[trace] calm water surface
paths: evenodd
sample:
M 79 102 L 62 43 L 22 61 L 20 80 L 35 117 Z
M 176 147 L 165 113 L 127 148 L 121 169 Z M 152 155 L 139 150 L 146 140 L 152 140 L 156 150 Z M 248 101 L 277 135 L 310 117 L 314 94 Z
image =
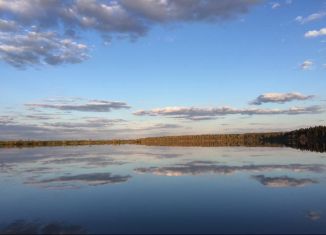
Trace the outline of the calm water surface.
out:
M 201 148 L 126 146 L 63 147 L 16 149 L 0 149 L 0 233 L 326 233 L 326 153 L 315 153 L 286 148 L 249 148 L 241 147 Z

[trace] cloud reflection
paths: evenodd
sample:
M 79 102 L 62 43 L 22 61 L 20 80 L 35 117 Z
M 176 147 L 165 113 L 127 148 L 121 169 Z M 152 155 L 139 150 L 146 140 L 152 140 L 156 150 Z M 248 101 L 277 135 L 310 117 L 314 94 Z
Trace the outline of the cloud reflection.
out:
M 315 221 L 320 219 L 321 217 L 321 212 L 315 211 L 308 211 L 306 215 L 306 217 L 310 220 Z
M 18 175 L 25 184 L 43 188 L 44 189 L 58 190 L 77 189 L 87 186 L 105 185 L 119 183 L 127 182 L 131 177 L 128 172 L 117 174 L 115 171 L 125 164 L 131 164 L 139 158 L 149 157 L 151 159 L 160 159 L 160 160 L 177 158 L 184 154 L 175 153 L 167 151 L 146 151 L 142 148 L 129 150 L 116 147 L 103 148 L 78 147 L 80 148 L 45 148 L 18 150 L 9 150 L 0 155 L 0 174 L 4 176 L 17 177 Z
M 54 159 L 47 160 L 44 164 L 85 164 L 88 168 L 102 166 L 102 167 L 112 165 L 121 165 L 125 164 L 125 163 L 121 161 L 117 161 L 111 158 L 103 156 L 95 156 L 85 157 L 79 156 L 81 157 L 66 157 L 62 158 Z
M 219 165 L 200 162 L 188 162 L 190 163 L 175 165 L 177 166 L 160 167 L 138 168 L 135 169 L 135 172 L 140 173 L 149 173 L 157 175 L 172 176 L 193 175 L 197 175 L 210 173 L 215 174 L 232 174 L 236 172 L 246 171 L 255 172 L 270 171 L 281 170 L 285 170 L 297 172 L 301 172 L 306 171 L 318 173 L 322 172 L 326 169 L 324 165 L 312 164 L 299 164 L 279 165 L 275 164 L 267 165 L 249 165 L 239 166 Z
M 302 179 L 298 179 L 286 176 L 274 177 L 267 177 L 263 175 L 257 175 L 252 177 L 255 179 L 263 185 L 269 187 L 277 188 L 286 187 L 301 187 L 305 186 L 309 184 L 313 184 L 318 183 L 318 181 L 311 179 L 306 178 Z
M 54 178 L 45 179 L 37 181 L 27 182 L 29 184 L 37 184 L 41 185 L 55 183 L 73 183 L 75 184 L 80 183 L 85 184 L 91 186 L 103 185 L 108 184 L 112 184 L 126 182 L 132 176 L 127 175 L 123 176 L 119 175 L 113 175 L 110 173 L 91 173 L 87 174 L 69 175 L 68 175 L 56 177 Z
M 0 234 L 87 234 L 87 230 L 82 227 L 78 225 L 73 225 L 57 222 L 53 222 L 45 224 L 43 224 L 39 222 L 29 222 L 25 220 L 18 220 L 8 225 L 4 229 L 0 229 Z

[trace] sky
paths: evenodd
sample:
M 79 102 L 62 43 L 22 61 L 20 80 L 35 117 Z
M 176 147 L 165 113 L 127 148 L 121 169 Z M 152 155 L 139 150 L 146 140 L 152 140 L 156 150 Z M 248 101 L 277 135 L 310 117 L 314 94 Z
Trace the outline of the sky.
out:
M 248 0 L 66 0 L 0 0 L 0 139 L 83 139 L 134 138 L 165 135 L 238 133 L 268 131 L 284 131 L 316 125 L 326 125 L 326 0 L 288 0 L 270 1 Z

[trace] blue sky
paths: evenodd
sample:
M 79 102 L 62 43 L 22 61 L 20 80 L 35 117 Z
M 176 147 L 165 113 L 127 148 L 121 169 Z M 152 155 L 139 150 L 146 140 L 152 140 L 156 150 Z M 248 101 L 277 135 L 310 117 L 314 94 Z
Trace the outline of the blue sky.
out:
M 95 1 L 52 1 L 51 9 L 45 2 L 38 4 L 38 0 L 24 1 L 13 1 L 1 0 L 0 5 L 0 70 L 2 79 L 0 97 L 0 127 L 2 139 L 29 138 L 33 139 L 74 138 L 124 138 L 159 135 L 214 133 L 236 133 L 259 131 L 286 130 L 315 125 L 325 125 L 326 51 L 326 1 L 317 0 L 267 1 L 236 0 L 232 1 L 210 1 L 192 0 L 182 4 L 181 0 L 153 1 L 149 0 Z M 62 14 L 72 8 L 75 19 Z M 29 4 L 39 6 L 36 12 Z M 259 101 L 254 104 L 249 104 L 254 100 Z

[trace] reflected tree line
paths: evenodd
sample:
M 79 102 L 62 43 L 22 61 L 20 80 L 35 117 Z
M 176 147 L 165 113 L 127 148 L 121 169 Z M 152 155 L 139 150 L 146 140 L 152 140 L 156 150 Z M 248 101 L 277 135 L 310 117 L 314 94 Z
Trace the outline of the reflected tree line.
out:
M 204 135 L 171 136 L 159 137 L 152 137 L 135 140 L 136 144 L 144 145 L 173 146 L 206 146 L 210 147 L 229 146 L 265 147 L 281 147 L 285 146 L 303 150 L 322 152 L 326 152 L 326 126 L 315 126 L 317 127 L 304 128 L 288 132 L 255 133 L 241 134 Z
M 262 147 L 280 147 L 285 146 L 305 150 L 324 152 L 326 151 L 326 126 L 317 126 L 315 127 L 305 128 L 287 132 L 254 133 L 240 134 L 199 135 L 170 136 L 156 137 L 152 137 L 136 139 L 122 140 L 117 139 L 113 140 L 64 140 L 42 141 L 27 140 L 7 141 L 0 141 L 0 147 L 31 147 L 54 146 L 68 146 L 91 145 L 113 145 L 130 144 L 154 146 L 195 146 L 210 147 L 233 146 Z
M 317 127 L 304 128 L 288 132 L 281 133 L 277 136 L 273 136 L 263 139 L 264 142 L 271 143 L 279 143 L 285 146 L 303 150 L 307 150 L 319 152 L 326 152 L 326 126 L 315 126 Z

